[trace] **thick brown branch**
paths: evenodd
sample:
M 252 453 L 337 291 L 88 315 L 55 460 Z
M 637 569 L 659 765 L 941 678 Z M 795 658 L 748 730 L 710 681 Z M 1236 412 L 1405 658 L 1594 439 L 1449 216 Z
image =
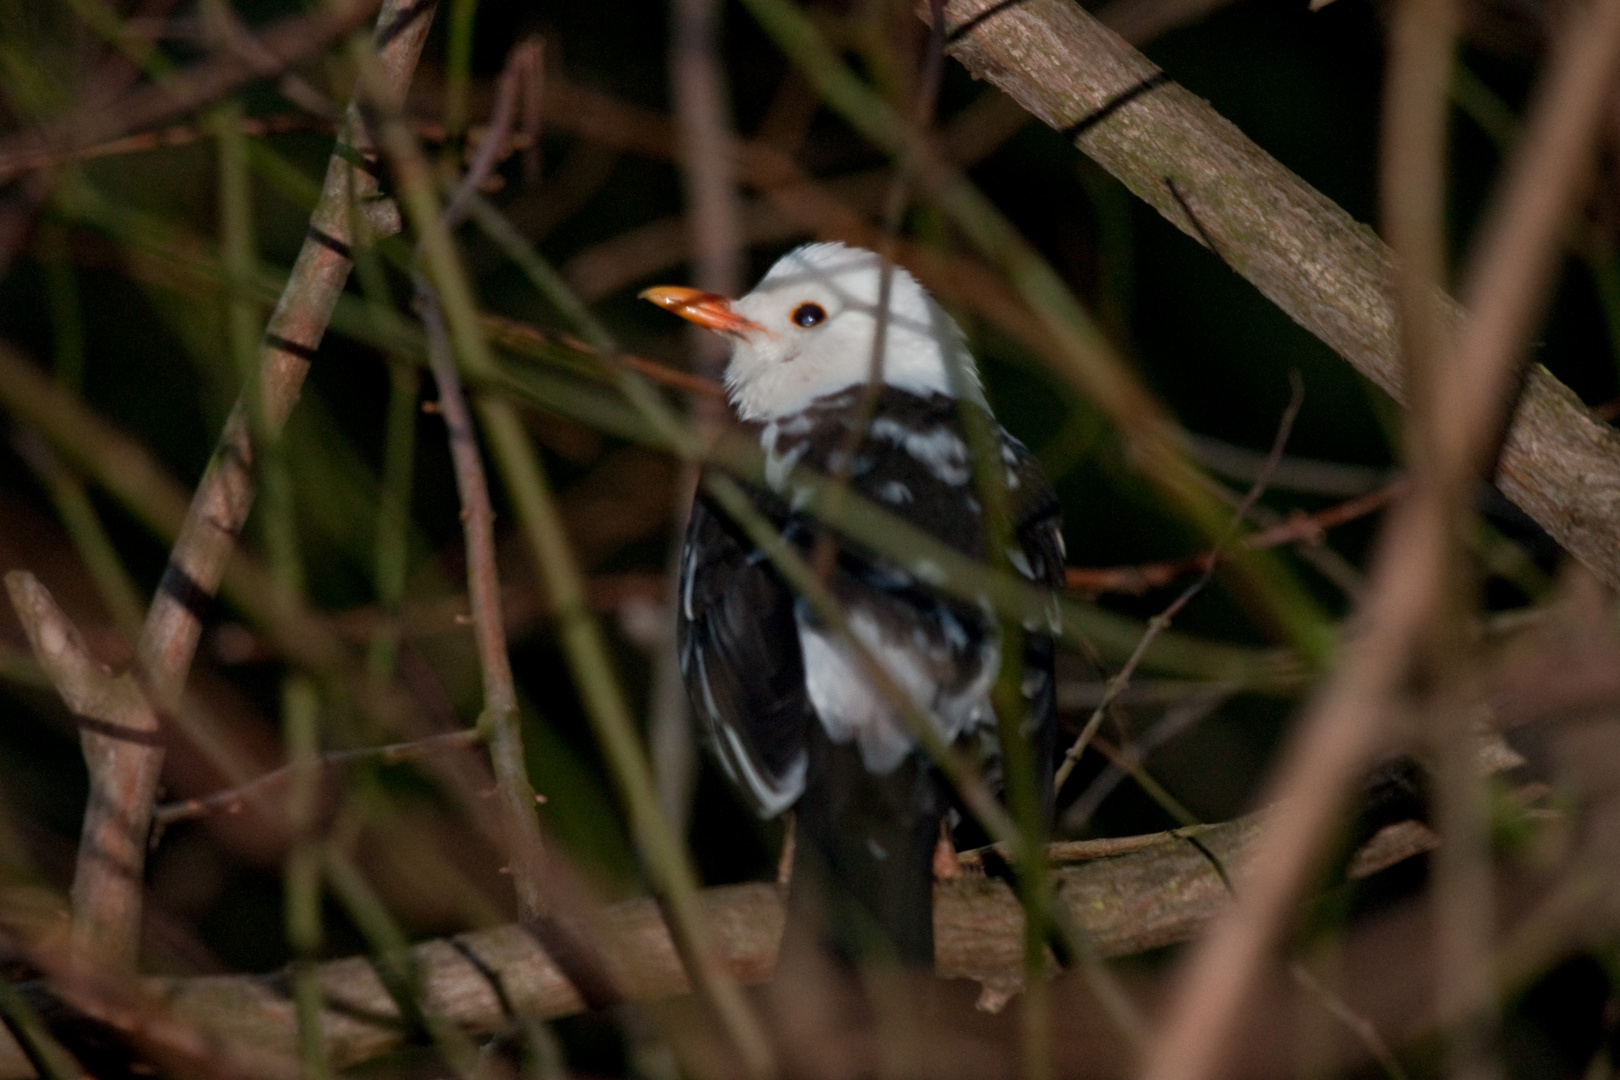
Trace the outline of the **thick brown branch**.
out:
M 988 80 L 1058 131 L 1071 132 L 1092 116 L 1101 116 L 1076 133 L 1077 146 L 1178 227 L 1196 238 L 1206 233 L 1223 259 L 1283 310 L 1399 401 L 1406 398 L 1398 351 L 1389 251 L 1370 231 L 1255 145 L 1204 101 L 1171 82 L 1147 84 L 1162 75 L 1151 62 L 1077 6 L 1060 0 L 1034 0 L 1010 6 L 990 0 L 955 0 L 946 8 L 952 53 L 978 77 Z M 1612 587 L 1620 583 L 1620 434 L 1594 418 L 1567 387 L 1538 365 L 1531 366 L 1495 478 L 1502 491 Z M 1147 89 L 1103 115 L 1098 112 L 1139 86 Z
M 1193 935 L 1230 901 L 1206 851 L 1243 877 L 1243 858 L 1260 832 L 1257 817 L 1196 829 L 1199 846 L 1171 833 L 1111 842 L 1125 852 L 1063 867 L 1054 874 L 1067 914 L 1104 957 L 1119 957 L 1181 941 Z M 512 1022 L 505 1006 L 522 1015 L 547 1018 L 579 1013 L 586 1007 L 562 971 L 523 928 L 508 926 L 427 942 L 412 948 L 426 1009 L 477 1034 L 503 1031 Z M 154 981 L 177 1019 L 195 1024 L 268 1075 L 294 1077 L 299 1069 L 293 1006 L 278 976 L 225 976 Z M 1022 908 L 1004 881 L 966 875 L 936 887 L 935 918 L 939 976 L 1004 986 L 1017 984 L 1023 964 Z M 328 1004 L 320 1024 L 330 1061 L 341 1069 L 401 1047 L 409 1034 L 370 960 L 359 956 L 322 965 L 319 973 Z M 601 938 L 615 983 L 633 1000 L 660 1000 L 690 991 L 683 969 L 655 903 L 642 898 L 604 912 Z M 737 980 L 756 984 L 771 978 L 783 917 L 781 886 L 761 883 L 709 889 L 702 898 L 723 960 Z M 8 1034 L 0 1030 L 0 1080 L 32 1075 Z

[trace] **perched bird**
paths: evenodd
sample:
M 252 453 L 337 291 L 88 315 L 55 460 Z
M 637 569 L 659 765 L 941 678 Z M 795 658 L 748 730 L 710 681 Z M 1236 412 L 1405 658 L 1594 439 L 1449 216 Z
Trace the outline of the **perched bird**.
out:
M 678 657 L 693 708 L 724 770 L 751 806 L 765 818 L 795 807 L 798 822 L 788 928 L 804 927 L 844 961 L 893 960 L 914 967 L 933 964 L 932 861 L 953 796 L 897 709 L 864 676 L 856 658 L 795 594 L 747 535 L 699 489 L 685 539 L 678 593 Z M 994 440 L 1013 529 L 1007 560 L 1030 581 L 1056 589 L 1064 572 L 1057 500 L 1030 452 L 991 419 L 973 359 L 957 324 L 902 267 L 888 270 L 870 250 L 817 242 L 782 256 L 752 291 L 737 301 L 680 286 L 649 289 L 642 296 L 732 341 L 725 381 L 730 403 L 764 450 L 766 486 L 747 488 L 752 502 L 809 558 L 825 527 L 799 508 L 792 481 L 795 468 L 845 476 L 851 490 L 976 560 L 985 558 L 986 528 L 963 410 L 978 410 Z M 839 535 L 826 584 L 847 614 L 849 627 L 949 742 L 981 753 L 992 780 L 1000 766 L 992 692 L 1002 667 L 1002 635 L 989 601 L 969 602 L 937 590 L 938 568 L 881 554 Z M 1022 634 L 1024 727 L 1032 742 L 1049 810 L 1055 727 L 1052 626 L 1042 623 Z M 874 409 L 861 407 L 881 329 L 881 384 Z

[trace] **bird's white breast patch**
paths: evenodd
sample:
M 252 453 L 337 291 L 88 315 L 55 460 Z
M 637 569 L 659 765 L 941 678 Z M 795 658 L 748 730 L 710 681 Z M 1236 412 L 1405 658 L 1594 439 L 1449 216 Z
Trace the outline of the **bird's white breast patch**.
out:
M 836 744 L 857 743 L 865 768 L 878 775 L 887 775 L 900 765 L 916 742 L 905 721 L 865 675 L 860 663 L 829 629 L 813 625 L 801 614 L 798 621 L 807 695 L 829 738 Z M 974 727 L 996 723 L 989 696 L 999 669 L 999 645 L 992 637 L 981 647 L 977 674 L 964 685 L 946 686 L 935 673 L 951 666 L 951 643 L 931 640 L 928 634 L 913 634 L 910 641 L 898 641 L 886 632 L 871 613 L 856 606 L 849 611 L 849 628 L 906 694 L 930 719 L 948 745 Z

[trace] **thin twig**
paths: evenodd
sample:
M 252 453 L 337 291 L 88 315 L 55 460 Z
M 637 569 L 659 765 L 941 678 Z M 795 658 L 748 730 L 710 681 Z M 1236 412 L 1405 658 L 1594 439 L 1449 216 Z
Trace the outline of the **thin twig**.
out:
M 1325 531 L 1383 509 L 1404 491 L 1404 482 L 1397 480 L 1377 490 L 1311 514 L 1298 514 L 1276 525 L 1242 537 L 1235 546 L 1244 549 L 1320 543 Z M 1137 595 L 1163 586 L 1188 573 L 1203 572 L 1219 561 L 1221 551 L 1217 548 L 1185 559 L 1131 566 L 1102 568 L 1070 567 L 1067 571 L 1067 588 L 1083 594 L 1123 593 Z
M 375 761 L 381 764 L 397 764 L 437 754 L 477 748 L 484 740 L 483 733 L 474 727 L 388 745 L 329 751 L 319 756 L 315 764 L 321 771 L 333 770 L 361 761 Z M 268 790 L 291 779 L 299 765 L 288 763 L 255 777 L 246 783 L 221 791 L 158 806 L 153 815 L 154 826 L 160 829 L 178 822 L 200 818 L 216 813 L 237 813 L 250 801 L 265 797 Z
M 1139 739 L 1132 741 L 1131 752 L 1133 760 L 1144 762 L 1153 752 L 1188 728 L 1200 722 L 1225 702 L 1236 689 L 1229 683 L 1200 686 L 1195 693 L 1168 708 L 1162 718 Z M 1129 773 L 1126 769 L 1111 761 L 1063 813 L 1062 822 L 1064 830 L 1078 831 L 1108 796 Z
M 1116 675 L 1109 679 L 1104 695 L 1073 744 L 1065 753 L 1054 780 L 1054 790 L 1061 791 L 1088 743 L 1092 739 L 1115 698 L 1127 687 L 1153 639 L 1166 629 L 1177 615 L 1212 579 L 1223 549 L 1241 527 L 1249 509 L 1259 499 L 1286 446 L 1294 422 L 1303 403 L 1303 381 L 1295 371 L 1291 376 L 1291 397 L 1281 417 L 1266 463 L 1233 515 L 1227 534 L 1206 557 L 1207 562 L 1201 574 L 1166 608 L 1152 619 L 1136 648 Z
M 1326 985 L 1301 962 L 1296 961 L 1289 964 L 1289 972 L 1294 981 L 1315 998 L 1325 1010 L 1347 1028 L 1362 1044 L 1391 1080 L 1406 1080 L 1406 1073 L 1373 1024 L 1365 1017 L 1358 1013 L 1339 995 Z
M 697 287 L 722 296 L 738 296 L 742 286 L 743 244 L 736 161 L 728 151 L 735 139 L 724 66 L 719 54 L 722 4 L 714 0 L 670 0 L 669 69 L 683 191 L 687 206 L 683 227 L 692 256 L 692 281 Z M 685 835 L 697 776 L 697 756 L 687 696 L 675 646 L 673 607 L 661 617 L 666 632 L 653 644 L 649 742 L 660 800 L 677 834 Z M 666 572 L 672 582 L 678 579 L 683 540 L 700 466 L 691 460 L 682 462 L 680 479 L 673 494 L 671 542 Z M 695 372 L 715 379 L 722 373 L 729 349 L 723 340 L 697 327 L 687 328 L 686 341 Z M 721 398 L 695 397 L 686 404 L 688 414 L 699 437 L 708 442 L 729 418 Z
M 445 421 L 461 504 L 473 628 L 483 680 L 484 704 L 478 728 L 489 732 L 502 802 L 513 881 L 525 920 L 539 922 L 548 912 L 543 890 L 544 863 L 534 805 L 534 796 L 521 763 L 521 740 L 516 762 L 510 761 L 513 739 L 520 740 L 518 704 L 502 618 L 493 528 L 494 514 L 472 420 L 461 385 L 435 293 L 422 282 L 417 286 L 422 318 L 428 331 L 432 369 L 439 391 L 438 404 Z
M 600 632 L 584 604 L 583 579 L 540 462 L 515 410 L 507 401 L 485 396 L 478 403 L 483 426 L 536 558 L 536 569 L 558 609 L 565 649 L 598 736 L 630 812 L 632 828 L 661 900 L 666 903 L 681 955 L 750 1074 L 763 1077 L 774 1072 L 772 1052 L 752 1008 L 720 963 L 698 899 L 697 879 L 682 844 L 671 833 L 654 794 L 650 772 Z M 394 166 L 403 203 L 417 231 L 423 271 L 444 311 L 446 340 L 471 376 L 487 378 L 498 369 L 481 329 L 471 285 L 445 223 L 428 166 L 400 112 L 401 95 L 382 81 L 372 54 L 356 48 L 354 56 L 379 117 L 382 142 Z M 522 812 L 533 823 L 533 805 L 520 809 L 512 793 L 528 789 L 514 709 L 510 723 L 493 731 L 493 754 L 503 796 L 511 816 Z M 470 198 L 475 215 L 484 221 L 487 204 L 475 195 Z M 680 424 L 666 417 L 665 432 L 678 439 Z M 620 382 L 632 396 L 642 384 Z
M 501 161 L 510 154 L 509 144 L 517 110 L 522 72 L 528 63 L 523 52 L 539 47 L 535 41 L 527 41 L 514 48 L 497 82 L 495 101 L 483 137 L 469 166 L 446 201 L 444 220 L 447 227 L 453 230 L 465 219 L 470 196 L 481 190 Z

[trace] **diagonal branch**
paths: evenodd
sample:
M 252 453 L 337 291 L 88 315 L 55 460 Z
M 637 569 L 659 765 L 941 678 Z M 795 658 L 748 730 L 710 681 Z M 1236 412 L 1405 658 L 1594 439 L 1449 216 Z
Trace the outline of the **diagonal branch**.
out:
M 1080 8 L 1063 0 L 952 0 L 946 11 L 951 53 L 973 73 L 1002 89 L 1045 123 L 1073 138 L 1077 146 L 1183 231 L 1196 238 L 1207 235 L 1222 258 L 1265 296 L 1400 402 L 1408 397 L 1399 358 L 1390 251 L 1371 232 L 1249 140 L 1206 102 L 1167 79 L 1154 64 Z M 1572 391 L 1539 365 L 1531 364 L 1496 473 L 1498 487 L 1580 560 L 1613 587 L 1620 579 L 1620 434 L 1590 415 Z
M 399 230 L 397 208 L 381 196 L 374 172 L 375 153 L 370 146 L 358 103 L 351 103 L 306 239 L 261 342 L 259 400 L 268 430 L 279 431 L 293 407 L 352 265 L 353 234 L 351 207 L 359 206 L 375 233 L 386 234 Z M 191 506 L 152 605 L 138 651 L 143 671 L 160 710 L 173 708 L 198 645 L 201 607 L 213 596 L 254 499 L 252 426 L 247 391 L 234 407 Z M 433 0 L 386 0 L 378 18 L 377 40 L 386 77 L 401 90 L 409 81 L 431 22 Z
M 238 401 L 182 526 L 137 646 L 139 677 L 112 678 L 90 662 L 74 629 L 31 575 L 13 574 L 6 582 L 40 660 L 70 707 L 85 719 L 84 745 L 92 783 L 73 886 L 76 943 L 118 967 L 133 967 L 140 928 L 140 891 L 156 786 L 163 759 L 159 717 L 176 714 L 201 631 L 200 613 L 220 586 L 225 567 L 253 501 L 250 402 L 255 396 L 270 429 L 278 431 L 290 412 L 350 267 L 350 207 L 357 199 L 377 232 L 397 229 L 397 211 L 379 197 L 375 176 L 351 163 L 356 146 L 363 157 L 363 122 L 357 107 L 352 105 L 310 231 L 260 348 L 261 386 Z M 431 0 L 386 0 L 377 30 L 390 80 L 408 83 L 430 22 Z M 349 26 L 328 14 L 323 15 L 333 36 Z

